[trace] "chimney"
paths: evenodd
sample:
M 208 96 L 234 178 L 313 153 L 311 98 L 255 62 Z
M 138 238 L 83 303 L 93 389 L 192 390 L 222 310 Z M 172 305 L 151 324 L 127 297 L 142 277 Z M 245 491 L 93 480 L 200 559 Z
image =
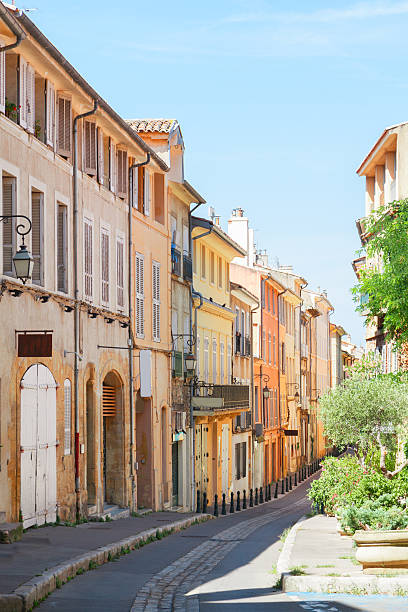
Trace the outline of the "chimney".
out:
M 220 216 L 214 216 L 213 220 L 215 224 L 215 225 L 220 226 Z

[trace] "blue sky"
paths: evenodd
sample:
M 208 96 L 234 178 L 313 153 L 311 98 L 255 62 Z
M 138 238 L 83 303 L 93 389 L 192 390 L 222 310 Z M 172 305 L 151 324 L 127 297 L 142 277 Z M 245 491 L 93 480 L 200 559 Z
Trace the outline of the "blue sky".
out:
M 325 288 L 336 310 L 332 318 L 352 334 L 354 341 L 361 342 L 364 333 L 361 318 L 355 312 L 349 289 L 356 281 L 350 264 L 359 246 L 354 220 L 364 214 L 364 183 L 354 171 L 384 128 L 407 119 L 407 48 L 408 2 L 395 1 L 377 2 L 246 0 L 208 0 L 204 3 L 184 1 L 146 3 L 127 0 L 115 3 L 102 0 L 59 2 L 47 0 L 35 0 L 24 6 L 39 8 L 28 15 L 89 82 L 124 117 L 175 117 L 180 121 L 186 147 L 186 177 L 222 217 L 224 228 L 232 207 L 243 207 L 256 230 L 256 243 L 284 265 L 290 264 L 309 281 L 309 286 Z

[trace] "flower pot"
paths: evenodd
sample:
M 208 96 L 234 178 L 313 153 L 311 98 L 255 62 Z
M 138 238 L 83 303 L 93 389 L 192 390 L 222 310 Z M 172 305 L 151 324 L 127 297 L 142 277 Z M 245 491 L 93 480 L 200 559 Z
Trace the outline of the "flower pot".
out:
M 395 570 L 402 569 L 408 569 L 408 529 L 403 530 L 371 531 L 356 531 L 353 538 L 357 545 L 356 558 L 363 566 L 364 573 L 369 574 L 376 574 L 387 569 L 395 573 Z

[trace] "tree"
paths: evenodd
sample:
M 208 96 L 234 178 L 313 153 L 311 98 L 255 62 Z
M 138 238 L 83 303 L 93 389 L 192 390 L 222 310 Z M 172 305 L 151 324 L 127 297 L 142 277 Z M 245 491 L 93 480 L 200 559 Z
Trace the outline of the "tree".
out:
M 386 477 L 391 478 L 401 471 L 408 463 L 404 451 L 407 434 L 408 414 L 408 389 L 407 374 L 398 376 L 379 373 L 378 361 L 374 355 L 368 355 L 360 364 L 350 369 L 350 375 L 343 384 L 331 390 L 320 399 L 320 414 L 326 435 L 336 446 L 355 445 L 361 462 L 366 465 L 368 455 L 375 449 L 380 450 L 380 469 Z M 390 459 L 395 453 L 395 463 L 390 470 Z
M 383 316 L 383 329 L 388 339 L 395 342 L 396 346 L 401 347 L 408 342 L 408 199 L 403 199 L 379 208 L 364 219 L 364 233 L 367 239 L 366 249 L 367 265 L 359 273 L 359 282 L 352 290 L 356 300 L 361 296 L 365 296 L 366 302 L 356 308 L 367 316 L 366 323 L 370 323 L 378 316 Z

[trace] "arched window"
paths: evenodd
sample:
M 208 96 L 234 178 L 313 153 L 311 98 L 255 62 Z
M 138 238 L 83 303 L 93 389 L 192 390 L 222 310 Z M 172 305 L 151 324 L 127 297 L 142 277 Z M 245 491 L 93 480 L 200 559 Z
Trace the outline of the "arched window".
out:
M 71 382 L 69 379 L 65 379 L 64 384 L 64 454 L 66 455 L 71 454 Z

